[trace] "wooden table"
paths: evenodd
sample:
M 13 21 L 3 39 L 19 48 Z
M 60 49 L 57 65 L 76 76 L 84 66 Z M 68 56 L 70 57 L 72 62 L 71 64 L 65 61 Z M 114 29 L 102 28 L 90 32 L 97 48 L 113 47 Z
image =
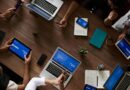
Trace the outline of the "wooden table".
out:
M 103 29 L 108 32 L 108 36 L 110 36 L 115 39 L 116 39 L 119 34 L 114 30 L 109 28 L 105 27 L 103 23 L 103 20 L 101 20 L 96 16 L 85 9 L 81 7 L 75 12 L 69 20 L 68 25 L 67 27 L 63 29 L 59 28 L 55 22 L 60 20 L 62 18 L 70 3 L 70 0 L 66 1 L 65 2 L 65 3 L 53 21 L 47 21 L 44 19 L 42 17 L 30 14 L 28 9 L 25 6 L 18 11 L 15 17 L 12 18 L 11 21 L 6 24 L 2 25 L 0 25 L 1 29 L 7 33 L 3 43 L 3 46 L 4 42 L 13 37 L 15 37 L 19 39 L 19 40 L 23 42 L 31 48 L 33 53 L 32 56 L 32 60 L 30 68 L 30 73 L 31 77 L 38 76 L 39 74 L 42 70 L 44 66 L 40 67 L 36 64 L 38 59 L 42 53 L 46 54 L 48 58 L 47 59 L 44 65 L 46 64 L 52 55 L 55 50 L 58 46 L 64 49 L 82 62 L 82 63 L 67 86 L 65 90 L 83 90 L 85 77 L 85 70 L 88 69 L 96 69 L 97 65 L 100 64 L 104 64 L 106 69 L 112 71 L 113 69 L 117 64 L 127 65 L 130 63 L 123 56 L 116 48 L 115 46 L 108 46 L 104 43 L 103 47 L 100 49 L 98 49 L 94 47 L 89 44 L 89 40 L 93 33 L 96 28 L 99 27 Z M 16 73 L 22 77 L 23 77 L 23 74 L 24 62 L 16 56 L 11 53 L 6 53 L 8 54 L 4 54 L 0 55 L 0 62 L 7 66 L 8 67 Z M 74 25 L 74 17 L 76 16 L 87 17 L 89 20 L 89 26 L 88 37 L 76 37 L 73 35 Z M 2 11 L 14 5 L 15 1 L 11 0 L 8 0 L 8 2 L 4 1 L 6 0 L 1 0 L 0 3 L 0 10 Z M 87 48 L 88 52 L 87 56 L 82 56 L 77 52 L 81 49 L 79 48 Z M 45 86 L 40 90 L 57 90 L 52 86 L 48 85 L 50 86 Z M 34 36 L 33 33 L 37 33 L 37 37 Z

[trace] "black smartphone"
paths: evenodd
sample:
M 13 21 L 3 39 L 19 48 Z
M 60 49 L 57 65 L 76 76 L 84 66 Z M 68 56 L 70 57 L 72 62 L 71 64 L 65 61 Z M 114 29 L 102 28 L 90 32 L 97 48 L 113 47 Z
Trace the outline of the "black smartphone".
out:
M 37 63 L 39 66 L 42 66 L 47 58 L 47 55 L 43 54 L 42 54 L 38 60 Z
M 88 22 L 83 19 L 79 17 L 78 18 L 76 21 L 77 24 L 84 28 L 87 28 L 88 26 Z

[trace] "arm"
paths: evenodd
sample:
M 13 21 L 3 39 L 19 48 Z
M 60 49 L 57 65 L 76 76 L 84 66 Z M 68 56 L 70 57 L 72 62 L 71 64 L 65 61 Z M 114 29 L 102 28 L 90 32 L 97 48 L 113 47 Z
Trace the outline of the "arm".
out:
M 67 23 L 68 18 L 72 15 L 70 14 L 74 14 L 73 13 L 78 7 L 79 6 L 77 2 L 76 1 L 72 1 L 72 2 L 69 7 L 67 11 L 64 16 L 59 23 L 60 28 L 61 27 L 65 27 Z
M 22 84 L 18 86 L 18 90 L 24 90 L 24 89 L 29 81 L 30 78 L 29 75 L 30 77 L 29 73 L 29 69 L 31 58 L 31 54 L 32 56 L 31 52 L 30 55 L 26 58 L 25 56 L 25 62 L 24 73 L 23 84 Z
M 64 90 L 63 81 L 64 80 L 60 80 L 63 78 L 63 74 L 61 74 L 58 78 L 53 80 L 47 79 L 45 77 L 39 78 L 41 77 L 35 77 L 30 80 L 25 89 L 26 90 L 37 90 L 35 89 L 39 86 L 51 84 L 49 85 L 60 85 L 60 89 L 63 90 Z
M 26 90 L 37 90 L 35 89 L 39 86 L 46 85 L 45 82 L 45 77 L 39 78 L 41 77 L 35 77 L 31 79 L 27 85 L 25 89 Z
M 77 2 L 76 1 L 72 1 L 72 2 L 69 7 L 63 18 L 68 19 L 69 15 L 70 17 L 72 13 L 73 15 L 73 13 L 78 7 L 79 6 Z
M 6 52 L 8 49 L 12 41 L 12 39 L 8 41 L 4 44 L 5 45 L 0 48 L 0 53 Z

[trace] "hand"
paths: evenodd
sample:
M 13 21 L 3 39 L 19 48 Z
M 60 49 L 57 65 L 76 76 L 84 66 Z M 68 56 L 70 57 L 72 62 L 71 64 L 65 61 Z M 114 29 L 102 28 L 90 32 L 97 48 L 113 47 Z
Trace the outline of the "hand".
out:
M 3 17 L 6 19 L 10 18 L 14 13 L 15 15 L 15 9 L 17 8 L 10 8 L 3 13 Z
M 66 77 L 64 71 L 58 78 L 54 80 L 52 84 L 59 85 L 63 85 L 63 81 L 64 82 Z
M 13 39 L 11 39 L 7 41 L 3 47 L 5 48 L 9 48 L 11 45 L 11 43 Z
M 32 52 L 29 52 L 31 53 L 27 56 L 25 56 L 25 64 L 30 64 L 32 55 Z
M 118 40 L 120 40 L 124 38 L 126 34 L 125 33 L 121 33 L 123 34 L 119 35 Z
M 60 22 L 56 22 L 60 28 L 63 28 L 67 26 L 67 21 L 64 17 Z

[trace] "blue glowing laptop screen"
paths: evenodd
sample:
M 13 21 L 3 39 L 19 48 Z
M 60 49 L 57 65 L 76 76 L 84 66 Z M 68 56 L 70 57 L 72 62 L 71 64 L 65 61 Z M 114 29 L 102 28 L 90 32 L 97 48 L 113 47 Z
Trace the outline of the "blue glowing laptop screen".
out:
M 80 62 L 65 52 L 62 50 L 60 49 L 59 48 L 55 54 L 52 59 L 59 64 L 68 70 L 73 73 L 79 65 L 80 63 Z
M 124 39 L 122 39 L 117 45 L 120 49 L 126 56 L 126 57 L 130 56 L 130 46 L 128 42 Z
M 113 72 L 105 83 L 104 86 L 105 90 L 115 90 L 116 87 L 119 82 L 124 74 L 124 70 L 118 65 L 117 65 Z
M 21 42 L 16 39 L 15 38 L 12 42 L 11 46 L 10 46 L 9 50 L 24 60 L 25 56 L 27 56 L 30 52 L 31 49 L 26 46 Z

